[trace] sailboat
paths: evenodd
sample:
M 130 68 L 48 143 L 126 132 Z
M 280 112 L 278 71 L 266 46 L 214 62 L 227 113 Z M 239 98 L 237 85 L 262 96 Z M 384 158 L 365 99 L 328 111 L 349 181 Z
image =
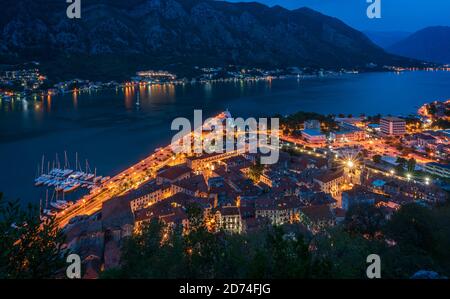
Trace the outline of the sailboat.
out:
M 87 158 L 86 160 L 86 172 L 85 170 L 86 175 L 84 179 L 87 181 L 88 181 L 94 178 L 95 176 L 95 174 L 90 173 L 90 169 L 89 164 Z
M 64 176 L 66 176 L 70 175 L 73 171 L 74 170 L 70 169 L 70 163 L 67 156 L 67 152 L 65 150 L 64 153 Z
M 140 92 L 138 88 L 137 95 L 136 106 L 139 107 L 140 105 Z
M 52 195 L 52 198 L 50 200 L 50 206 L 54 208 L 54 209 L 61 210 L 65 209 L 67 206 L 63 203 L 59 201 L 55 198 L 55 193 L 57 198 L 57 194 L 56 190 Z M 56 199 L 54 200 L 53 200 L 54 198 Z
M 63 189 L 63 192 L 67 193 L 68 192 L 74 191 L 75 190 L 79 187 L 80 187 L 81 184 L 77 182 L 78 183 L 74 183 L 71 185 L 69 185 Z

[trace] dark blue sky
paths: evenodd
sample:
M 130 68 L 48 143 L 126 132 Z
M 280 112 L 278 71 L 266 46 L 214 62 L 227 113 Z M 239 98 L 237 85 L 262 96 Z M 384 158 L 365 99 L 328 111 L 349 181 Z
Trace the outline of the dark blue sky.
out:
M 353 27 L 360 30 L 393 31 L 407 31 L 412 32 L 428 26 L 441 25 L 450 26 L 450 0 L 381 0 L 382 6 L 382 19 L 367 19 L 366 10 L 369 4 L 364 0 L 226 0 L 234 2 L 260 2 L 271 6 L 277 4 L 292 9 L 307 6 L 328 15 L 336 17 Z

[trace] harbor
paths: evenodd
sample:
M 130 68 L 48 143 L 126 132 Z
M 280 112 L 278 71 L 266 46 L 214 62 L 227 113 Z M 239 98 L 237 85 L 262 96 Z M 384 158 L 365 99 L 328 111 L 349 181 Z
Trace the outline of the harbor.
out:
M 82 170 L 78 157 L 78 153 L 75 154 L 75 164 L 73 170 L 70 166 L 69 160 L 65 151 L 64 153 L 64 165 L 61 165 L 57 153 L 53 161 L 45 161 L 45 156 L 42 156 L 41 162 L 37 167 L 37 173 L 34 182 L 35 187 L 42 187 L 46 188 L 45 202 L 41 199 L 40 203 L 41 211 L 44 215 L 51 216 L 56 215 L 58 211 L 62 211 L 74 204 L 74 202 L 66 199 L 66 195 L 77 190 L 92 191 L 110 178 L 108 177 L 98 176 L 95 167 L 93 173 L 89 166 L 88 160 L 85 161 L 85 168 Z M 53 193 L 49 199 L 49 189 Z

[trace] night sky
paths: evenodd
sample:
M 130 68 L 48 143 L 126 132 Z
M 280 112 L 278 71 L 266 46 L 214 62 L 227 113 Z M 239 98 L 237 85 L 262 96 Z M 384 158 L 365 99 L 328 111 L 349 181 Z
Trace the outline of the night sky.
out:
M 271 6 L 277 4 L 292 9 L 306 6 L 319 11 L 325 14 L 336 17 L 353 27 L 360 30 L 389 31 L 404 31 L 413 32 L 428 26 L 443 25 L 450 26 L 450 1 L 446 0 L 381 0 L 382 6 L 382 19 L 368 19 L 366 13 L 368 5 L 365 0 L 251 0 L 226 0 L 233 2 L 260 2 Z

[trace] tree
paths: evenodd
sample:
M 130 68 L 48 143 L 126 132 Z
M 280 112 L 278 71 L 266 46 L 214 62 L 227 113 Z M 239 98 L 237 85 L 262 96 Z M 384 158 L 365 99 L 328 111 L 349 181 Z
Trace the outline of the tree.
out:
M 398 158 L 397 156 L 396 163 L 401 165 L 404 166 L 405 166 L 405 165 L 407 162 L 408 161 L 404 158 L 399 156 Z
M 395 242 L 395 246 L 391 248 L 386 256 L 387 265 L 386 270 L 392 277 L 405 278 L 409 277 L 421 269 L 437 269 L 440 265 L 433 260 L 433 252 L 435 247 L 440 245 L 435 233 L 439 226 L 436 221 L 432 211 L 416 204 L 409 204 L 401 207 L 399 211 L 392 216 L 392 218 L 383 229 L 386 238 Z
M 435 225 L 431 212 L 431 211 L 416 204 L 407 204 L 409 205 L 402 206 L 400 210 L 392 216 L 391 220 L 384 229 L 384 231 L 387 237 L 394 240 L 401 245 L 409 245 L 422 250 L 431 250 L 433 247 L 433 232 Z
M 162 237 L 167 233 L 167 226 L 155 219 L 145 225 L 139 233 L 136 233 L 123 245 L 121 267 L 103 272 L 101 278 L 204 278 L 302 278 L 326 276 L 332 264 L 319 257 L 313 258 L 302 235 L 298 233 L 286 234 L 283 228 L 268 226 L 250 234 L 243 235 L 220 232 L 216 233 L 209 232 L 203 224 L 195 226 L 197 213 L 195 208 L 190 210 L 188 218 L 194 221 L 187 234 L 183 234 L 180 229 L 172 228 L 165 242 L 161 242 Z
M 429 114 L 432 115 L 436 114 L 437 110 L 436 105 L 433 103 L 429 103 L 427 109 Z
M 435 120 L 432 125 L 433 127 L 441 129 L 450 129 L 450 121 L 445 119 L 440 118 L 440 119 Z
M 374 163 L 378 163 L 377 164 L 381 162 L 381 158 L 383 158 L 379 155 L 374 155 L 373 158 L 372 157 Z
M 410 158 L 407 162 L 407 168 L 408 172 L 413 172 L 415 171 L 416 161 L 414 158 Z
M 357 234 L 353 235 L 344 230 L 340 227 L 335 227 L 326 234 L 319 235 L 313 240 L 314 248 L 316 248 L 314 255 L 322 257 L 322 261 L 332 261 L 328 266 L 325 279 L 326 278 L 362 279 L 367 278 L 366 273 L 367 264 L 366 261 L 367 256 L 375 252 L 380 252 L 383 245 L 382 241 L 374 240 L 368 240 Z
M 62 232 L 58 227 L 53 217 L 41 222 L 39 210 L 30 204 L 24 210 L 20 205 L 18 201 L 10 202 L 5 202 L 0 192 L 0 278 L 52 278 L 62 269 L 65 264 L 65 254 L 61 249 L 64 239 Z
M 264 165 L 262 165 L 258 160 L 257 163 L 251 166 L 250 165 L 248 176 L 250 179 L 256 183 L 259 182 L 259 181 L 264 169 Z
M 372 238 L 375 237 L 376 233 L 380 231 L 382 227 L 385 222 L 384 216 L 380 209 L 370 204 L 358 204 L 352 206 L 346 214 L 346 217 L 344 221 L 344 227 L 346 231 L 353 235 L 364 235 L 368 236 Z

